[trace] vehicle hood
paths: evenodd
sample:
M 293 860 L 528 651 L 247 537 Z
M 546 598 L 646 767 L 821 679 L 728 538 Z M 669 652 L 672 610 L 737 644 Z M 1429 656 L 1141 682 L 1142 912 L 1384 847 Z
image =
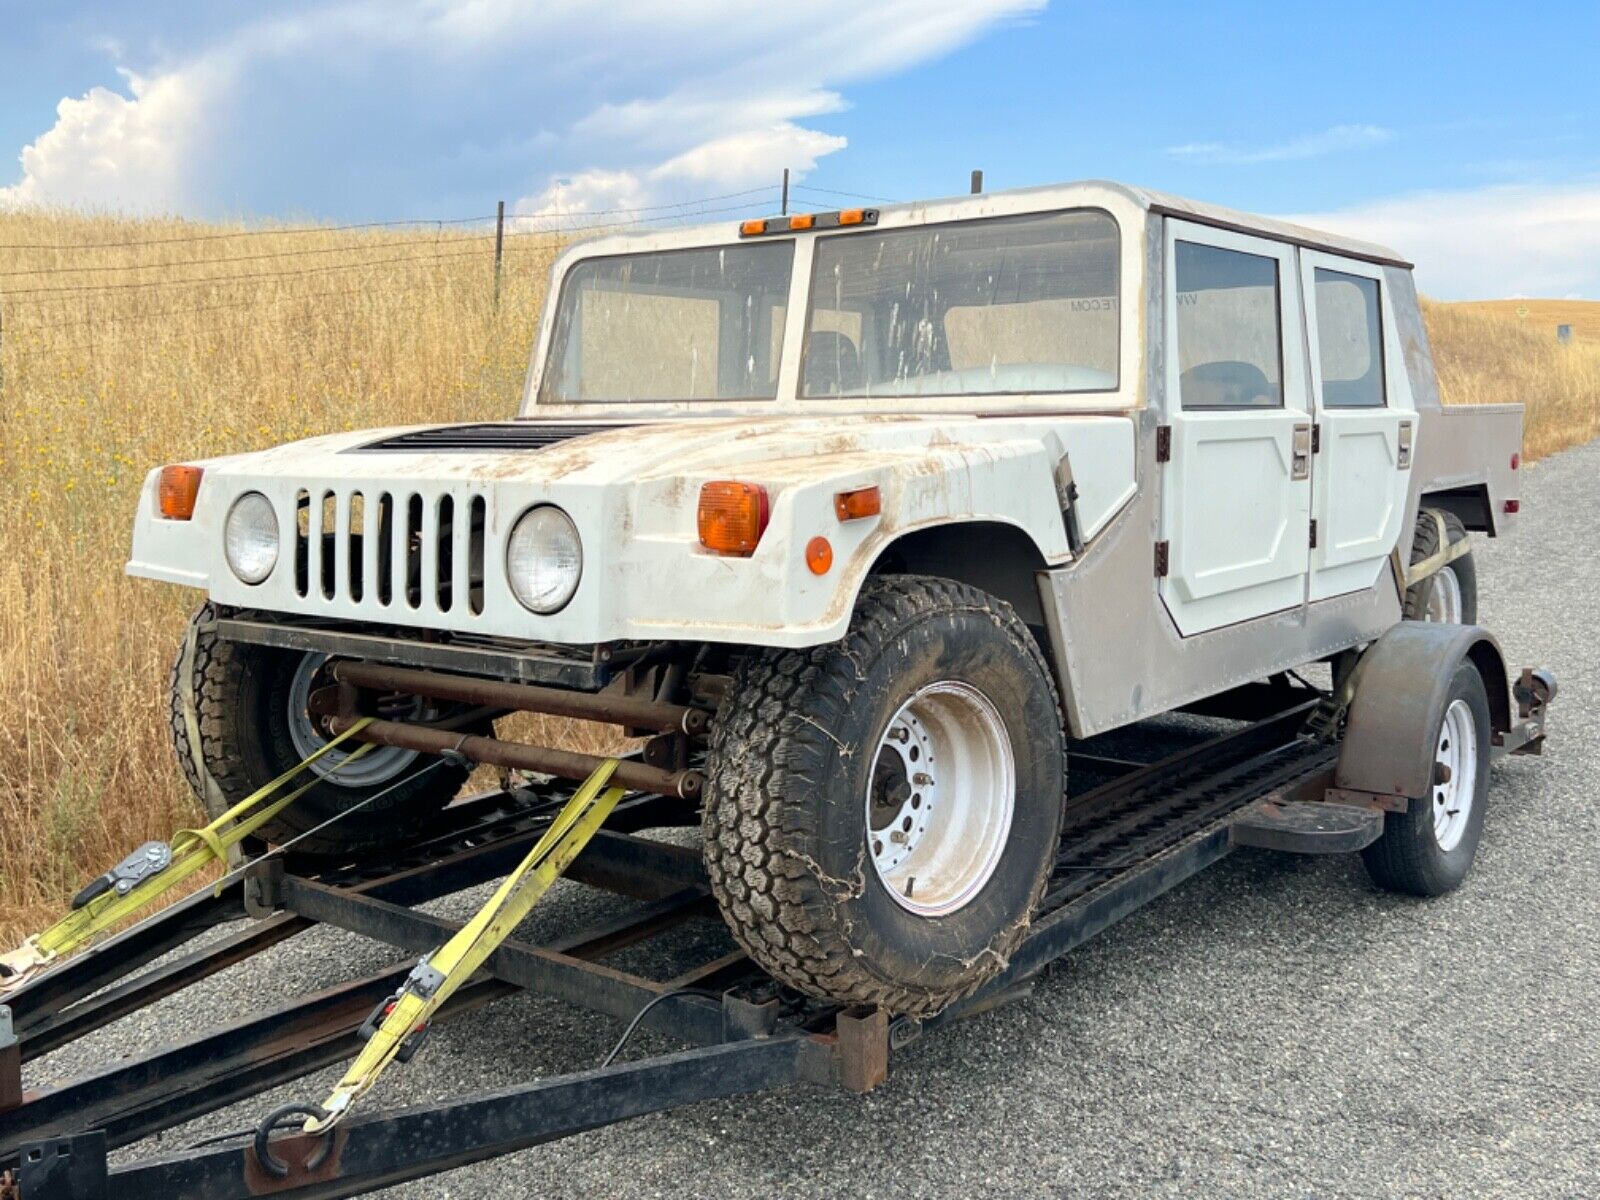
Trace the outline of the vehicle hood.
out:
M 525 422 L 401 427 L 325 436 L 201 463 L 208 469 L 226 475 L 295 477 L 308 480 L 369 479 L 415 479 L 596 485 L 628 481 L 640 482 L 760 467 L 765 478 L 801 478 L 825 458 L 833 470 L 857 456 L 880 463 L 886 459 L 922 458 L 957 445 L 1005 442 L 1029 436 L 1026 424 L 941 414 L 936 417 L 900 416 L 794 417 L 676 420 L 609 426 L 554 422 Z M 535 432 L 556 439 L 543 446 L 488 447 L 481 443 Z M 426 434 L 427 448 L 413 448 L 417 434 Z

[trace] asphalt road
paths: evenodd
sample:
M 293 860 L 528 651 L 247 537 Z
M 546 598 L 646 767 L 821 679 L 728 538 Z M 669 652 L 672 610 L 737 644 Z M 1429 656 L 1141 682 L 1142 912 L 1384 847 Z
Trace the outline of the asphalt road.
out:
M 1600 442 L 1524 470 L 1524 516 L 1516 538 L 1478 545 L 1482 621 L 1497 632 L 1513 662 L 1549 665 L 1561 681 L 1548 753 L 1498 766 L 1476 872 L 1459 893 L 1426 903 L 1377 893 L 1355 857 L 1312 861 L 1242 851 L 1068 956 L 1027 1000 L 920 1040 L 897 1057 L 889 1083 L 865 1098 L 810 1087 L 650 1117 L 449 1174 L 390 1194 L 463 1197 L 846 1196 L 1594 1196 L 1600 1193 L 1600 830 L 1594 780 L 1600 777 L 1600 564 Z M 619 1030 L 552 1002 L 515 996 L 438 1030 L 427 1051 L 363 1102 L 369 1110 L 517 1082 L 594 1063 Z M 29 1068 L 30 1084 L 67 1076 L 265 1004 L 386 965 L 397 957 L 344 935 L 316 931 Z M 334 1073 L 326 1073 L 144 1144 L 143 1153 L 253 1123 L 271 1102 L 323 1097 Z M 606 910 L 608 899 L 564 883 L 533 918 L 530 935 Z M 465 912 L 468 896 L 440 907 Z

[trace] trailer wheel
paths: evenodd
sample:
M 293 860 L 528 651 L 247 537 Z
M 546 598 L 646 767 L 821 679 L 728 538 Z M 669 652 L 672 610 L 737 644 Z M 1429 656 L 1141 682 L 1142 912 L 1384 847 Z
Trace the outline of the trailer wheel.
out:
M 1024 935 L 1056 854 L 1066 780 L 1062 718 L 1051 676 L 1032 636 L 1008 605 L 975 589 L 941 579 L 901 576 L 868 580 L 858 600 L 848 635 L 839 643 L 809 649 L 755 651 L 740 664 L 717 720 L 707 761 L 705 856 L 713 891 L 735 936 L 755 960 L 782 981 L 814 996 L 920 1015 L 938 1011 L 1000 973 Z
M 1471 625 L 1477 623 L 1477 597 L 1475 565 L 1470 551 L 1408 588 L 1404 602 L 1403 616 L 1407 619 Z M 1449 545 L 1468 540 L 1468 533 L 1460 519 L 1451 513 L 1423 508 L 1418 514 L 1410 560 L 1414 564 L 1425 560 L 1440 551 L 1438 515 L 1442 519 Z
M 180 646 L 170 674 L 169 712 L 174 750 L 187 781 L 213 819 L 313 753 L 325 740 L 304 707 L 325 656 L 224 641 L 210 631 L 210 608 L 203 608 L 192 618 L 194 646 L 190 678 L 184 676 L 187 644 Z M 448 803 L 459 791 L 468 770 L 444 764 L 409 782 L 402 781 L 425 765 L 415 752 L 380 746 L 346 765 L 343 747 L 308 768 L 322 778 L 316 785 L 261 829 L 259 836 L 275 844 L 294 838 L 390 787 L 387 795 L 297 843 L 296 850 L 311 854 L 337 854 L 394 841 Z M 191 687 L 199 747 L 192 745 L 187 704 Z
M 1491 724 L 1487 695 L 1481 675 L 1471 661 L 1464 661 L 1456 669 L 1436 731 L 1433 779 L 1427 797 L 1413 801 L 1406 813 L 1386 813 L 1382 836 L 1362 853 L 1372 880 L 1383 889 L 1420 896 L 1438 896 L 1456 888 L 1470 871 L 1482 832 L 1486 806 L 1491 742 Z

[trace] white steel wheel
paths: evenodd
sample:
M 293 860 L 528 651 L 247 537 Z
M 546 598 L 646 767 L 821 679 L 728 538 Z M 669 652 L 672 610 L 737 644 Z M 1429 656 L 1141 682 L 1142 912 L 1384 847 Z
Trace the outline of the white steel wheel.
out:
M 351 761 L 357 746 L 337 748 L 310 764 L 310 771 L 331 783 L 349 788 L 365 788 L 387 783 L 401 775 L 419 757 L 416 751 L 394 746 L 377 746 Z M 328 740 L 309 713 L 310 696 L 328 659 L 327 654 L 307 653 L 301 658 L 288 687 L 288 731 L 295 751 L 304 760 L 324 746 Z M 382 711 L 385 717 L 404 719 L 415 714 L 422 702 L 416 698 L 407 698 L 400 707 L 409 711 Z
M 1457 698 L 1447 707 L 1436 748 L 1435 780 L 1432 791 L 1432 811 L 1435 840 L 1442 851 L 1449 852 L 1459 845 L 1469 822 L 1476 795 L 1479 764 L 1478 733 L 1472 710 L 1465 700 Z
M 1446 565 L 1432 576 L 1423 620 L 1431 622 L 1460 624 L 1463 618 L 1463 594 L 1459 577 L 1450 565 Z
M 940 681 L 921 687 L 891 718 L 879 741 L 866 797 L 868 855 L 879 880 L 899 905 L 918 916 L 935 917 L 953 913 L 969 903 L 987 884 L 1000 861 L 1011 828 L 1016 798 L 1016 774 L 1010 737 L 995 705 L 974 687 L 959 681 Z

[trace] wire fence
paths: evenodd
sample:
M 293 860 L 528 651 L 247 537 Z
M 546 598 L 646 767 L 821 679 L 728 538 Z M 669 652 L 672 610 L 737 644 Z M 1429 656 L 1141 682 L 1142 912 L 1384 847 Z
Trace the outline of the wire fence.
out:
M 282 286 L 311 277 L 358 277 L 363 273 L 382 273 L 385 291 L 431 295 L 454 285 L 451 279 L 438 277 L 438 270 L 477 256 L 494 272 L 494 301 L 498 305 L 501 271 L 506 258 L 556 250 L 577 239 L 686 224 L 790 201 L 787 176 L 782 185 L 751 188 L 668 203 L 570 211 L 508 212 L 470 216 L 205 231 L 141 239 L 0 244 L 14 264 L 0 270 L 0 354 L 12 347 L 26 354 L 64 355 L 94 349 L 95 340 L 64 344 L 38 338 L 64 329 L 147 323 L 203 313 L 369 292 L 370 286 L 303 292 Z M 150 294 L 181 295 L 188 293 L 201 302 L 133 312 L 89 312 L 85 305 L 128 300 Z M 341 245 L 283 247 L 231 254 L 233 242 L 266 238 L 304 238 L 338 234 L 357 236 Z M 81 256 L 125 250 L 135 260 L 154 248 L 166 257 L 149 261 L 80 263 Z M 880 202 L 883 197 L 794 183 L 795 192 Z M 307 259 L 331 261 L 266 270 L 242 265 Z M 403 229 L 411 231 L 410 236 L 366 238 L 360 235 Z M 68 262 L 27 262 L 35 254 L 69 258 Z M 229 297 L 228 291 L 249 288 L 255 294 Z

